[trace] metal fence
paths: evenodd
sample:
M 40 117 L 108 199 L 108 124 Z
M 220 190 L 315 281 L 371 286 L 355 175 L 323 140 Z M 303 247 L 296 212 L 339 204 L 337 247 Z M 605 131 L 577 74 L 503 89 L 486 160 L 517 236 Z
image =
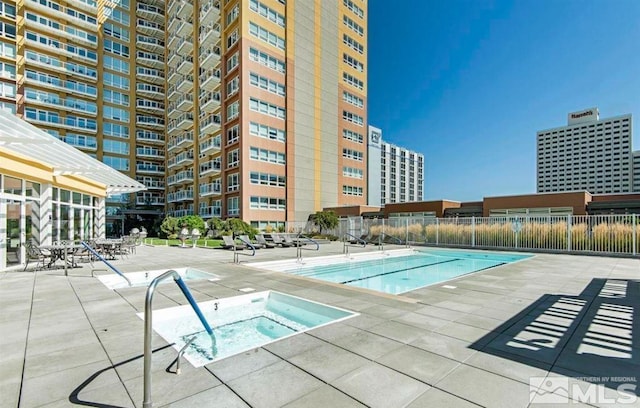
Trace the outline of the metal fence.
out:
M 420 245 L 528 250 L 551 252 L 614 254 L 640 256 L 640 215 L 605 215 L 575 216 L 562 216 L 439 218 L 416 218 L 364 219 L 360 216 L 341 219 L 338 227 L 332 230 L 322 232 L 342 237 L 347 233 L 360 237 L 382 235 L 395 237 L 411 244 Z M 314 228 L 313 224 L 297 223 L 291 226 L 297 232 L 312 233 Z

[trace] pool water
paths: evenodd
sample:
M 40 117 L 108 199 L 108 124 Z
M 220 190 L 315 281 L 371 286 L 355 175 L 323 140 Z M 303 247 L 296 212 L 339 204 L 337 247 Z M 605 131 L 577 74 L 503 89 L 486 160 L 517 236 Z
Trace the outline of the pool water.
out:
M 196 338 L 188 347 L 184 357 L 196 367 L 265 345 L 279 339 L 294 335 L 320 326 L 355 316 L 356 313 L 273 291 L 266 291 L 247 295 L 199 303 L 200 308 L 213 330 L 214 336 L 213 340 L 205 330 L 192 309 L 188 305 L 165 309 L 155 310 L 153 316 L 153 329 L 179 350 L 194 337 Z
M 316 261 L 314 266 L 301 265 L 287 271 L 296 275 L 310 277 L 322 280 L 394 294 L 399 294 L 444 281 L 467 274 L 518 261 L 529 257 L 531 255 L 505 254 L 475 251 L 454 251 L 434 249 L 424 249 L 411 251 L 403 251 L 398 255 L 378 256 L 374 259 L 355 258 L 339 263 L 331 263 L 327 265 L 318 265 Z

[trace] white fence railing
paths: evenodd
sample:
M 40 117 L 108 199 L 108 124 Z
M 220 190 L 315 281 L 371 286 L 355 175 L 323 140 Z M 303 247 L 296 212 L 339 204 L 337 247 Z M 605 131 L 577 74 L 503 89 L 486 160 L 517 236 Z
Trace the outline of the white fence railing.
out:
M 360 217 L 341 219 L 338 227 L 330 231 L 322 231 L 342 238 L 346 232 L 359 237 L 372 236 L 391 236 L 413 244 L 465 247 L 529 250 L 555 252 L 640 255 L 640 215 L 607 215 L 573 216 L 562 216 L 439 218 L 416 218 L 364 219 Z M 311 234 L 317 228 L 310 223 L 293 223 L 286 228 Z

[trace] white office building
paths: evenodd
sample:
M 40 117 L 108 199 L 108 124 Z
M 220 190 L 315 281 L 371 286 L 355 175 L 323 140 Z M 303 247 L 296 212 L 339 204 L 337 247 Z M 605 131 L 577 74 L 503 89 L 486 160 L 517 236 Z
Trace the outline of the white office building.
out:
M 632 114 L 628 114 L 600 120 L 598 108 L 591 108 L 580 111 L 568 113 L 568 125 L 537 132 L 537 193 L 585 190 L 593 194 L 629 193 L 633 191 Z
M 367 166 L 368 172 L 368 206 L 383 206 L 388 203 L 423 201 L 424 169 L 424 155 L 406 149 L 382 140 L 382 130 L 372 126 L 368 126 L 368 162 Z

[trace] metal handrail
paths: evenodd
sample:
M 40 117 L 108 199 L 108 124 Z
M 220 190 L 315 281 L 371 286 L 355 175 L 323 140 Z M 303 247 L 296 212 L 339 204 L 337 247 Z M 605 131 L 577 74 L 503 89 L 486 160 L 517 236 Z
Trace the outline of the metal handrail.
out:
M 400 244 L 405 244 L 401 239 L 392 235 L 382 232 L 379 236 L 379 242 L 378 240 L 379 245 L 379 249 L 382 251 L 384 251 L 384 241 L 383 237 L 387 237 L 391 238 L 395 240 Z
M 146 292 L 145 304 L 144 321 L 145 325 L 144 330 L 144 387 L 143 408 L 152 408 L 151 393 L 151 373 L 152 351 L 151 344 L 152 322 L 152 302 L 155 289 L 159 282 L 167 278 L 172 277 L 185 296 L 207 332 L 211 336 L 213 354 L 216 355 L 216 340 L 213 331 L 180 275 L 174 270 L 169 270 L 152 280 Z
M 367 242 L 364 240 L 354 235 L 349 233 L 345 233 L 343 237 L 343 254 L 349 255 L 349 247 L 352 246 L 357 246 L 346 239 L 347 237 L 351 237 L 355 239 L 356 241 L 361 243 L 361 247 L 366 247 Z M 358 246 L 360 247 L 360 245 L 357 245 Z
M 249 247 L 252 251 L 252 253 L 250 254 L 246 254 L 241 252 L 237 252 L 235 244 L 233 247 L 234 253 L 234 263 L 239 263 L 239 255 L 251 256 L 255 256 L 256 252 L 256 249 L 254 245 L 247 241 L 239 237 L 236 239 L 239 239 L 244 245 Z
M 97 252 L 89 244 L 82 240 L 81 245 L 83 246 L 94 256 L 99 260 L 101 261 L 108 267 L 115 272 L 124 279 L 126 280 L 130 288 L 132 285 L 131 281 L 121 272 L 121 271 L 111 264 L 103 257 Z
M 298 262 L 302 262 L 302 250 L 312 250 L 319 251 L 320 246 L 318 242 L 306 236 L 302 235 L 302 233 L 298 233 L 297 237 L 296 237 L 297 259 Z M 310 248 L 303 248 L 301 245 L 301 238 L 303 238 L 312 243 L 316 245 L 316 249 Z

